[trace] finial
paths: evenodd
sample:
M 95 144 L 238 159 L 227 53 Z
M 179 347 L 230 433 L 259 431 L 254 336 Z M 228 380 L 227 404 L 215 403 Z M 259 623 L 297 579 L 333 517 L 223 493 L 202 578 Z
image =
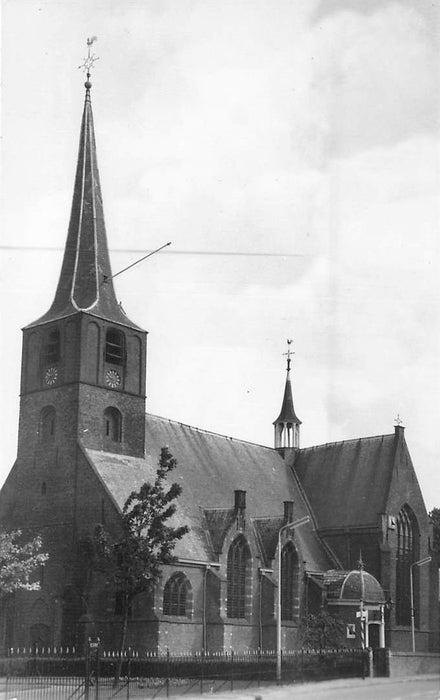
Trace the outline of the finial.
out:
M 359 558 L 359 559 L 357 563 L 358 567 L 359 570 L 362 571 L 364 570 L 364 563 L 362 557 L 361 551 L 360 549 Z
M 90 70 L 94 67 L 94 63 L 100 58 L 91 53 L 91 47 L 96 40 L 97 42 L 97 36 L 92 37 L 87 39 L 88 55 L 84 59 L 84 63 L 77 67 L 86 71 L 87 79 L 85 83 L 86 90 L 89 91 L 92 86 L 90 79 Z
M 403 422 L 399 414 L 397 414 L 397 416 L 394 420 L 394 421 L 397 427 L 398 426 L 402 425 Z
M 291 356 L 295 354 L 290 348 L 290 346 L 293 342 L 293 340 L 291 339 L 287 339 L 287 342 L 288 348 L 286 353 L 283 353 L 283 355 L 287 356 L 287 369 L 288 373 L 290 371 L 291 357 Z

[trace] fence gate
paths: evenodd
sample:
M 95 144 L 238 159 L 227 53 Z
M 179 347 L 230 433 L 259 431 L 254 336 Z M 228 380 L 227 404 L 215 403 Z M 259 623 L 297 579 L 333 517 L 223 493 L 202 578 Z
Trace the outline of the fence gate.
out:
M 388 676 L 387 652 L 387 648 L 374 648 L 373 651 L 373 672 L 375 677 L 384 677 Z

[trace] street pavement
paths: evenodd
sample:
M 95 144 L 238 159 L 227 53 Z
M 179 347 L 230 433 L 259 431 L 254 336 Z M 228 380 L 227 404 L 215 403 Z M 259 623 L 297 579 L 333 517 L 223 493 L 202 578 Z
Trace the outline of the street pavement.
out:
M 391 679 L 387 678 L 338 680 L 280 686 L 268 686 L 264 688 L 250 688 L 246 690 L 218 693 L 212 696 L 219 700 L 346 700 L 350 699 L 361 700 L 440 700 L 440 676 L 432 675 Z M 200 700 L 200 695 L 186 696 L 187 700 Z

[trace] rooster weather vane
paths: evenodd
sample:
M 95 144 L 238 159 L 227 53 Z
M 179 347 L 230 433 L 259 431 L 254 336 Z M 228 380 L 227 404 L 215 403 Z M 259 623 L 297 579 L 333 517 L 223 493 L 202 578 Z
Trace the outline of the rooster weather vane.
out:
M 88 55 L 84 58 L 84 62 L 77 68 L 85 70 L 88 77 L 90 74 L 90 70 L 94 67 L 94 63 L 100 58 L 91 52 L 91 48 L 94 42 L 97 41 L 97 36 L 92 37 L 87 39 Z

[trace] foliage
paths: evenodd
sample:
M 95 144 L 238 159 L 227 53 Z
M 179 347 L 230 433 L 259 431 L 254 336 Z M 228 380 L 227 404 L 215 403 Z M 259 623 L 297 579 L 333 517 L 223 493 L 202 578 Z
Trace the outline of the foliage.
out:
M 440 552 L 440 508 L 434 507 L 432 511 L 429 514 L 431 522 L 433 526 L 433 548 Z
M 172 563 L 177 559 L 173 554 L 175 544 L 189 531 L 186 525 L 175 528 L 166 524 L 176 511 L 176 500 L 183 488 L 178 484 L 173 482 L 167 489 L 166 477 L 178 464 L 166 447 L 162 449 L 154 483 L 144 483 L 139 490 L 131 493 L 124 506 L 121 520 L 122 530 L 120 536 L 111 542 L 103 529 L 97 534 L 98 545 L 117 590 L 121 592 L 128 603 L 138 594 L 151 590 L 160 575 L 162 565 Z
M 26 542 L 20 542 L 20 538 L 22 534 L 21 530 L 15 530 L 8 533 L 4 532 L 0 532 L 0 596 L 10 593 L 18 589 L 34 590 L 38 590 L 40 586 L 38 582 L 31 582 L 31 576 L 39 566 L 43 565 L 48 560 L 48 554 L 41 552 L 42 542 L 41 538 L 37 537 L 30 541 Z
M 346 644 L 345 636 L 346 630 L 346 624 L 339 618 L 332 615 L 324 609 L 315 614 L 310 613 L 303 618 L 301 625 L 301 629 L 302 643 L 304 647 L 313 649 L 340 648 Z
M 121 654 L 125 649 L 127 627 L 132 601 L 139 594 L 152 591 L 161 571 L 161 566 L 176 561 L 173 551 L 176 543 L 189 531 L 187 525 L 174 527 L 166 523 L 175 514 L 177 507 L 175 502 L 182 491 L 182 487 L 176 483 L 167 486 L 167 476 L 178 464 L 165 446 L 161 451 L 159 462 L 154 483 L 144 483 L 138 491 L 132 491 L 123 508 L 120 534 L 113 540 L 102 527 L 96 530 L 93 551 L 88 553 L 89 559 L 94 562 L 94 568 L 106 573 L 108 580 L 112 580 L 117 594 L 122 620 L 122 630 L 120 648 Z M 116 683 L 120 668 L 116 672 Z

